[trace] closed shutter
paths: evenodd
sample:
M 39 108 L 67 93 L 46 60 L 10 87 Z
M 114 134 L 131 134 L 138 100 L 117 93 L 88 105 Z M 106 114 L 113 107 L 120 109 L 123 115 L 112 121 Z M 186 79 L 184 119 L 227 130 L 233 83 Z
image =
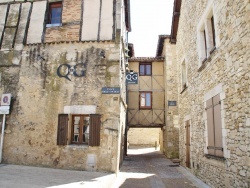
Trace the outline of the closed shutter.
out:
M 58 124 L 57 139 L 57 145 L 67 145 L 68 135 L 68 114 L 59 114 L 58 117 Z
M 213 96 L 214 113 L 214 120 L 215 136 L 215 155 L 218 156 L 223 157 L 223 152 L 222 137 L 222 133 L 221 116 L 221 109 L 220 98 L 219 94 L 214 97 Z
M 213 103 L 212 98 L 207 101 L 206 102 L 207 119 L 207 127 L 208 141 L 208 145 L 207 150 L 208 148 L 208 154 L 215 155 L 215 150 L 214 146 L 215 148 L 214 137 L 214 127 L 213 118 L 214 120 L 213 113 Z
M 100 144 L 100 135 L 101 119 L 101 115 L 95 114 L 91 114 L 90 117 L 90 122 L 89 139 L 89 146 L 99 146 Z

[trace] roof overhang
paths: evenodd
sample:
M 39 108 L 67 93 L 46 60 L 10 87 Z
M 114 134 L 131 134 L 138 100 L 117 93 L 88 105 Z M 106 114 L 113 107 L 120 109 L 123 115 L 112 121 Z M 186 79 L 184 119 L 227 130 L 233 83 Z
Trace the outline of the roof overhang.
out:
M 182 0 L 174 0 L 174 4 L 173 11 L 172 20 L 171 35 L 170 42 L 172 43 L 176 43 L 177 37 L 178 28 L 180 13 Z
M 156 53 L 156 57 L 162 56 L 162 54 L 164 46 L 164 40 L 171 37 L 169 36 L 171 35 L 159 35 L 157 47 Z
M 131 32 L 131 25 L 130 10 L 130 0 L 124 0 L 125 10 L 125 18 L 126 28 L 128 32 Z

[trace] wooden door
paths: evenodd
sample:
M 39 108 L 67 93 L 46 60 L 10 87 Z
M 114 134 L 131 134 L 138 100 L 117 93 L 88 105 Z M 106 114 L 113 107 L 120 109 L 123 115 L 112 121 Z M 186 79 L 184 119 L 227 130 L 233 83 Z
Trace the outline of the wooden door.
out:
M 190 168 L 190 121 L 187 121 L 186 124 L 185 129 L 186 127 L 186 145 L 185 143 L 186 147 L 186 167 Z

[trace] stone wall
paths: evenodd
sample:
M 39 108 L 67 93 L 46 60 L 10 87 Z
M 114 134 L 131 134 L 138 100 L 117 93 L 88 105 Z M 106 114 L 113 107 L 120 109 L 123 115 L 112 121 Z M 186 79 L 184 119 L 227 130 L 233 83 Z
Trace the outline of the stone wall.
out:
M 200 178 L 205 182 L 213 187 L 250 187 L 250 139 L 249 135 L 250 127 L 250 116 L 249 112 L 250 106 L 250 97 L 249 88 L 250 82 L 249 75 L 250 65 L 249 61 L 250 57 L 249 52 L 250 48 L 249 43 L 250 23 L 249 19 L 250 11 L 250 4 L 248 0 L 238 1 L 225 0 L 221 1 L 210 0 L 198 1 L 188 0 L 182 2 L 180 19 L 179 23 L 176 48 L 177 53 L 178 73 L 179 112 L 180 132 L 180 154 L 181 164 L 185 166 L 186 156 L 186 140 L 185 121 L 191 121 L 191 167 L 189 170 Z M 223 158 L 220 160 L 219 158 L 207 157 L 207 117 L 205 109 L 205 103 L 208 98 L 216 95 L 219 94 L 221 98 L 221 112 L 223 151 Z M 202 22 L 206 22 L 206 17 L 212 13 L 214 17 L 216 40 L 216 48 L 202 65 L 200 62 L 200 41 L 198 33 L 202 27 Z M 184 60 L 187 64 L 187 87 L 184 91 L 180 81 L 182 78 L 182 69 L 181 65 Z
M 47 27 L 45 14 L 50 1 L 21 1 L 1 0 L 0 5 L 0 36 L 2 36 L 0 43 L 0 93 L 12 93 L 11 115 L 7 115 L 3 154 L 3 163 L 9 163 L 70 169 L 91 170 L 118 171 L 120 161 L 123 154 L 123 136 L 125 127 L 126 107 L 125 72 L 125 60 L 120 50 L 126 40 L 126 35 L 121 39 L 120 33 L 125 33 L 125 26 L 117 31 L 115 22 L 124 23 L 124 17 L 123 2 L 116 5 L 116 1 L 108 0 L 103 2 L 90 0 L 82 1 L 63 1 L 62 27 Z M 97 147 L 91 147 L 87 145 L 72 145 L 69 140 L 66 146 L 57 146 L 58 114 L 69 114 L 69 129 L 72 122 L 72 114 L 91 114 L 101 114 L 101 144 Z M 68 70 L 65 66 L 61 69 L 62 75 L 69 74 L 63 77 L 58 75 L 58 67 L 63 64 L 72 67 L 80 63 L 82 67 L 78 71 L 85 71 L 84 76 L 74 76 L 72 70 Z M 120 94 L 102 94 L 102 87 L 120 87 Z
M 113 51 L 118 48 L 115 44 L 111 43 L 105 45 L 92 43 L 84 44 L 79 44 L 75 43 L 73 47 L 66 44 L 48 45 L 42 46 L 38 45 L 25 47 L 17 90 L 16 103 L 14 107 L 17 111 L 8 118 L 6 129 L 3 159 L 5 163 L 32 165 L 39 166 L 52 166 L 58 168 L 83 169 L 90 170 L 88 164 L 88 155 L 93 155 L 96 159 L 96 163 L 92 170 L 96 170 L 115 171 L 117 163 L 116 157 L 119 151 L 118 144 L 118 137 L 121 131 L 120 122 L 120 100 L 117 94 L 112 95 L 102 94 L 101 87 L 119 87 L 119 73 L 119 56 L 115 60 L 110 58 L 108 51 Z M 100 147 L 76 146 L 77 145 L 56 146 L 57 134 L 57 126 L 58 114 L 66 113 L 65 107 L 76 105 L 85 108 L 89 105 L 94 105 L 96 108 L 96 114 L 101 114 L 101 143 Z M 69 74 L 70 81 L 56 74 L 58 66 L 64 63 L 72 64 L 80 62 L 86 64 L 86 76 L 82 77 L 76 77 Z M 107 51 L 105 60 L 99 55 L 101 50 Z M 40 54 L 45 60 L 43 61 L 34 58 Z
M 176 86 L 178 82 L 177 81 L 176 79 L 177 75 L 176 54 L 176 49 L 174 44 L 169 43 L 169 38 L 167 37 L 164 41 L 164 49 L 163 54 L 165 57 L 165 70 L 166 74 L 165 81 L 165 111 L 166 125 L 163 130 L 163 141 L 164 141 L 162 149 L 163 153 L 169 158 L 178 158 L 179 154 L 179 137 L 178 108 L 178 91 Z M 171 100 L 176 102 L 176 106 L 172 106 L 168 104 Z
M 157 143 L 157 147 L 159 144 L 160 128 L 130 128 L 128 132 L 128 141 L 130 146 L 133 145 L 149 147 L 155 147 L 155 143 Z

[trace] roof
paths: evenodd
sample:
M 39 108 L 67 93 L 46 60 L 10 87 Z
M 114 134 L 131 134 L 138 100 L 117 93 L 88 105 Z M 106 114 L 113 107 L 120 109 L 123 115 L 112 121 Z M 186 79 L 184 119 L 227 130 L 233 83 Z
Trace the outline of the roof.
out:
M 131 26 L 130 11 L 130 0 L 124 0 L 125 10 L 125 18 L 126 28 L 128 32 L 131 32 Z
M 164 41 L 166 38 L 170 38 L 170 35 L 159 35 L 157 47 L 156 52 L 156 57 L 162 56 L 162 53 L 164 45 Z
M 160 62 L 164 61 L 164 57 L 131 57 L 133 58 L 129 58 L 128 61 L 131 62 Z
M 172 19 L 171 35 L 170 42 L 172 43 L 176 43 L 176 39 L 178 30 L 178 26 L 180 13 L 182 0 L 174 0 L 173 14 Z
M 132 43 L 128 43 L 128 47 L 129 51 L 128 53 L 129 57 L 134 57 L 134 45 Z

